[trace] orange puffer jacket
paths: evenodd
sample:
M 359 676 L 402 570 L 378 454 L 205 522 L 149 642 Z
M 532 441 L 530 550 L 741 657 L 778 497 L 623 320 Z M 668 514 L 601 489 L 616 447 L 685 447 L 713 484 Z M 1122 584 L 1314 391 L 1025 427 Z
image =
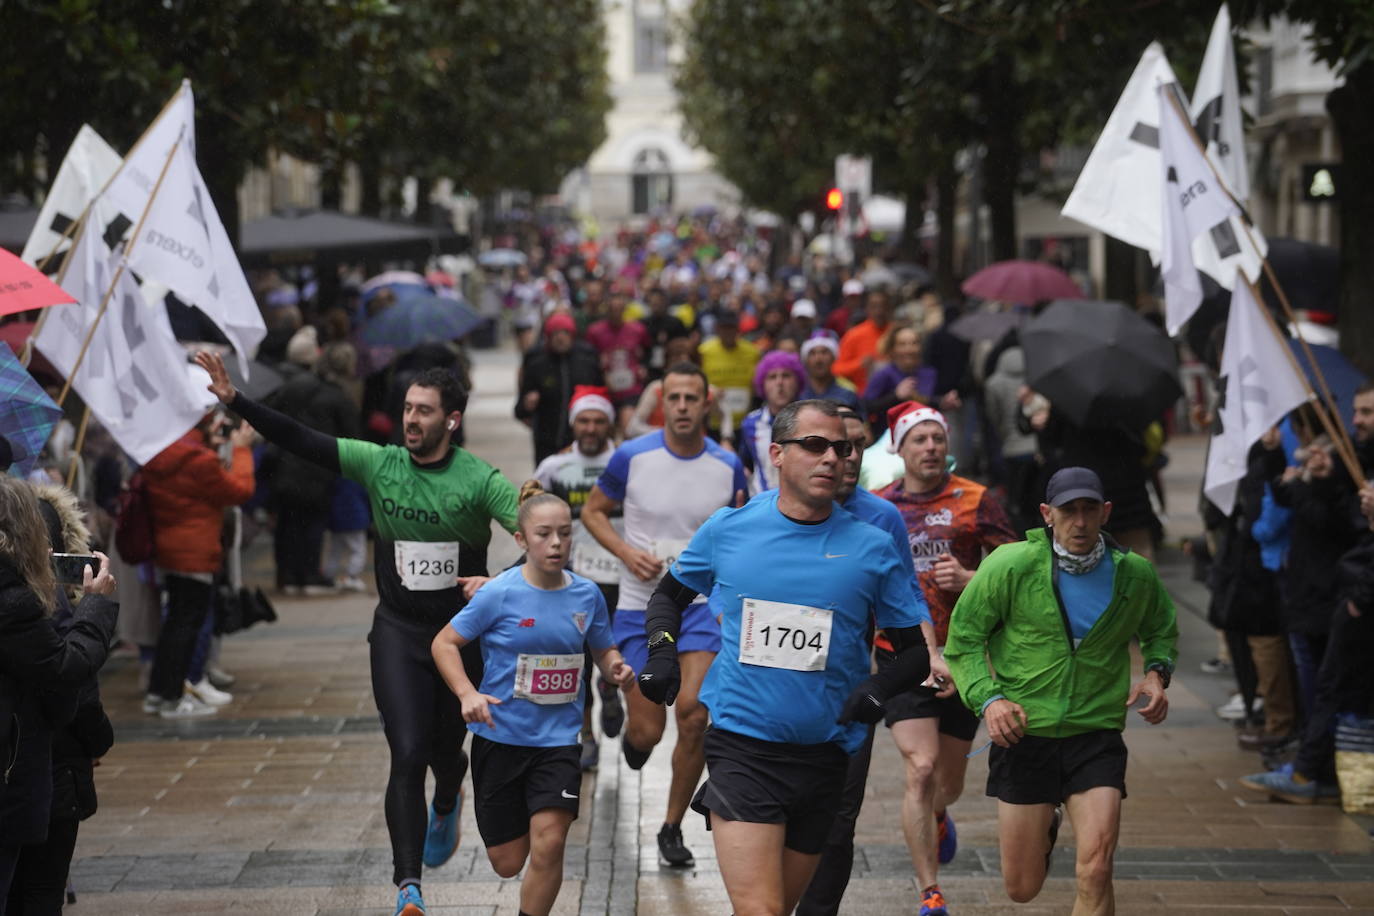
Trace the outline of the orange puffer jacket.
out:
M 199 430 L 193 429 L 156 456 L 143 467 L 154 524 L 155 560 L 159 567 L 178 572 L 214 573 L 219 571 L 222 560 L 221 532 L 224 508 L 246 502 L 254 493 L 253 453 L 246 447 L 234 448 L 231 467 L 226 470 L 216 452 L 207 446 Z

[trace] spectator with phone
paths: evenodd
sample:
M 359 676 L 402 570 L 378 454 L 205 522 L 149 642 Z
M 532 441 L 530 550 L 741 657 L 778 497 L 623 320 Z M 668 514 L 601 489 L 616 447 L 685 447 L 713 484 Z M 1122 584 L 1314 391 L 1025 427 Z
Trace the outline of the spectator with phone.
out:
M 251 446 L 255 430 L 244 422 L 226 436 L 233 447 L 229 468 L 222 463 L 217 449 L 225 441 L 224 416 L 218 409 L 206 415 L 202 422 L 149 461 L 143 469 L 153 519 L 154 558 L 163 588 L 167 591 L 167 614 L 158 639 L 144 712 L 173 720 L 212 715 L 217 709 L 184 690 L 200 631 L 215 595 L 215 578 L 224 560 L 221 539 L 224 509 L 244 503 L 253 495 L 255 484 Z
M 0 900 L 7 896 L 22 846 L 46 841 L 53 790 L 51 759 L 53 725 L 71 713 L 71 691 L 94 675 L 107 658 L 119 607 L 111 598 L 115 585 L 106 556 L 97 553 L 98 571 L 85 570 L 81 585 L 84 593 L 65 635 L 54 625 L 53 614 L 59 603 L 59 589 L 50 561 L 50 540 L 33 486 L 21 480 L 0 475 L 0 760 L 5 770 L 0 785 Z

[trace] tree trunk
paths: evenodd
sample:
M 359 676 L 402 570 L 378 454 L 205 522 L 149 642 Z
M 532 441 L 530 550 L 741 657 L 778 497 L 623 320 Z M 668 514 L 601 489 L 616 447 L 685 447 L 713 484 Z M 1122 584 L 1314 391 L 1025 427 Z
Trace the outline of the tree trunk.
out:
M 432 224 L 434 217 L 434 207 L 431 199 L 434 183 L 434 179 L 423 171 L 415 176 L 417 181 L 416 204 L 414 220 L 417 225 L 428 226 Z
M 1328 94 L 1326 104 L 1342 146 L 1343 181 L 1338 200 L 1341 236 L 1340 297 L 1338 315 L 1341 351 L 1366 374 L 1374 374 L 1374 311 L 1367 306 L 1374 294 L 1374 260 L 1369 257 L 1374 248 L 1374 111 L 1368 103 L 1374 92 L 1374 63 L 1367 63 L 1347 74 L 1344 85 Z
M 1016 223 L 1016 197 L 1022 158 L 1020 139 L 1022 111 L 1012 78 L 1010 60 L 1006 58 L 993 67 L 983 93 L 988 116 L 982 138 L 986 148 L 983 164 L 983 196 L 989 208 L 991 258 L 993 262 L 1018 258 Z
M 344 167 L 343 163 L 331 155 L 327 161 L 321 166 L 320 177 L 320 209 L 336 211 L 341 210 L 342 202 L 343 171 Z
M 936 250 L 936 285 L 940 296 L 947 300 L 956 299 L 960 294 L 954 263 L 955 235 L 955 221 L 959 175 L 950 161 L 940 169 L 935 179 L 936 193 L 936 208 L 938 232 Z
M 202 113 L 196 150 L 202 174 L 225 229 L 233 245 L 238 248 L 241 233 L 239 200 L 237 192 L 246 164 L 231 154 L 231 150 L 240 148 L 232 139 L 233 127 L 221 119 Z
M 383 204 L 382 195 L 382 170 L 380 164 L 375 161 L 363 160 L 358 163 L 361 183 L 360 215 L 375 218 L 380 218 Z
M 1110 236 L 1105 236 L 1105 262 L 1104 269 L 1103 298 L 1133 305 L 1136 301 L 1138 290 L 1136 264 L 1141 250 Z
M 922 254 L 919 233 L 923 223 L 929 189 L 929 183 L 924 175 L 919 176 L 911 175 L 908 181 L 905 196 L 906 207 L 903 224 L 897 246 L 898 255 L 901 260 L 919 263 L 922 259 Z

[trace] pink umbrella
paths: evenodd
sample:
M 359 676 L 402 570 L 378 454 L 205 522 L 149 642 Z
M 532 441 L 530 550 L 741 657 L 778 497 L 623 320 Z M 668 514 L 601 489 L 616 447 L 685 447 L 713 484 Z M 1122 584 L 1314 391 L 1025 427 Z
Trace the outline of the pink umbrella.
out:
M 9 252 L 0 248 L 0 315 L 6 315 L 54 305 L 71 303 L 76 300 L 40 272 Z
M 1081 299 L 1084 295 L 1079 286 L 1062 270 L 1046 263 L 1022 260 L 1010 260 L 992 264 L 969 277 L 961 287 L 966 294 L 1003 302 L 1029 305 L 1043 300 L 1066 299 Z

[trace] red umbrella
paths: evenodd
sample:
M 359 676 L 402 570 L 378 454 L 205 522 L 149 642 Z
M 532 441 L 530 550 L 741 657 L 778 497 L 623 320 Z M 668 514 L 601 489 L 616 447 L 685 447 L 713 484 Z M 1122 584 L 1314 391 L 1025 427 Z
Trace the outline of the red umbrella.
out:
M 7 251 L 0 249 L 0 316 L 56 305 L 75 302 L 73 298 L 39 271 Z
M 992 264 L 969 277 L 962 285 L 963 293 L 997 301 L 1030 305 L 1043 300 L 1066 299 L 1082 299 L 1084 294 L 1077 284 L 1062 270 L 1046 263 L 1022 260 L 1011 260 Z

